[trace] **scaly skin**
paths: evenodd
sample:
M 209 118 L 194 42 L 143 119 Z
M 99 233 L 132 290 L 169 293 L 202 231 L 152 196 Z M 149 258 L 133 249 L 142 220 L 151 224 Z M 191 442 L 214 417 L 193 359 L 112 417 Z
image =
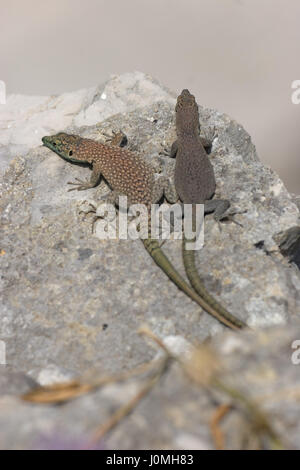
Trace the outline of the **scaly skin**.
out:
M 205 150 L 200 134 L 198 107 L 194 97 L 188 90 L 184 90 L 178 97 L 176 107 L 176 123 L 177 141 L 173 143 L 171 151 L 171 156 L 176 157 L 175 176 L 175 187 L 181 201 L 185 204 L 205 204 L 205 213 L 214 212 L 214 218 L 219 222 L 223 215 L 230 205 L 228 201 L 224 200 L 211 200 L 215 192 L 216 184 L 213 167 Z M 195 250 L 186 250 L 188 241 L 183 236 L 183 260 L 187 276 L 193 288 L 211 307 L 218 315 L 238 328 L 242 328 L 248 325 L 235 317 L 229 312 L 208 292 L 199 276 L 195 263 Z M 193 229 L 195 232 L 195 221 L 193 218 Z
M 56 153 L 65 160 L 72 163 L 89 163 L 92 167 L 92 174 L 89 182 L 78 181 L 78 183 L 68 183 L 77 186 L 71 189 L 83 190 L 97 186 L 102 175 L 113 190 L 113 201 L 120 195 L 127 195 L 130 204 L 140 203 L 146 205 L 149 211 L 152 203 L 157 202 L 164 194 L 171 203 L 171 191 L 168 180 L 162 176 L 157 184 L 154 175 L 154 171 L 146 161 L 136 154 L 126 149 L 97 142 L 77 136 L 62 133 L 52 136 L 45 136 L 42 140 L 44 145 Z M 157 240 L 152 239 L 149 231 L 149 238 L 142 241 L 146 249 L 156 263 L 178 287 L 205 310 L 224 324 L 233 329 L 238 329 L 236 323 L 223 317 L 193 290 L 178 273 L 160 248 Z

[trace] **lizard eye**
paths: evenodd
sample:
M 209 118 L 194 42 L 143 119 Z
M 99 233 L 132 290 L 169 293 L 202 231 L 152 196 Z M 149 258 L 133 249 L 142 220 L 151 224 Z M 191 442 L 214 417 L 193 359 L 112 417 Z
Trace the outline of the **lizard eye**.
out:
M 69 156 L 72 156 L 73 155 L 73 151 L 71 149 L 69 152 Z

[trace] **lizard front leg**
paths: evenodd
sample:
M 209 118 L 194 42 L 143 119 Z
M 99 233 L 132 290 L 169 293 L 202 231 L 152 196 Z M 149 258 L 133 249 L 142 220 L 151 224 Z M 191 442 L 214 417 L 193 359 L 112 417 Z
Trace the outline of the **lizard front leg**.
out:
M 178 142 L 176 139 L 172 144 L 170 151 L 168 151 L 165 147 L 163 150 L 162 154 L 168 156 L 172 158 L 175 158 L 178 150 Z M 207 152 L 210 153 L 209 151 L 211 150 L 212 144 L 211 140 L 208 139 L 204 137 L 199 136 L 201 143 Z
M 101 175 L 100 169 L 96 166 L 98 165 L 94 163 L 91 176 L 90 181 L 84 181 L 78 178 L 74 178 L 79 182 L 68 182 L 67 184 L 76 186 L 73 188 L 71 188 L 67 191 L 71 191 L 76 190 L 80 191 L 88 189 L 95 187 L 99 184 Z

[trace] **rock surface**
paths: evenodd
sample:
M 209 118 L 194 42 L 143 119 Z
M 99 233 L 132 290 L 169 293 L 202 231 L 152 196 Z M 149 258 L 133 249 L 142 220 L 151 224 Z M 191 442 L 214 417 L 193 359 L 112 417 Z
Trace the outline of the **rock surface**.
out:
M 89 203 L 96 205 L 109 190 L 103 181 L 97 188 L 82 192 L 67 192 L 67 181 L 89 176 L 90 170 L 65 162 L 40 144 L 42 136 L 63 130 L 103 141 L 103 133 L 121 129 L 127 134 L 130 148 L 141 153 L 162 173 L 172 177 L 175 161 L 159 155 L 161 144 L 169 147 L 175 138 L 174 119 L 175 96 L 150 77 L 139 72 L 113 77 L 104 84 L 92 89 L 50 97 L 11 96 L 0 108 L 1 132 L 0 138 L 1 226 L 0 266 L 1 271 L 0 338 L 6 345 L 7 373 L 22 372 L 43 385 L 68 379 L 91 370 L 109 373 L 127 370 L 153 358 L 153 349 L 136 332 L 144 322 L 160 339 L 175 335 L 190 342 L 200 342 L 219 333 L 213 343 L 217 349 L 231 342 L 238 344 L 239 355 L 228 353 L 228 374 L 255 397 L 288 386 L 297 387 L 297 367 L 290 362 L 291 342 L 299 338 L 300 290 L 299 272 L 281 255 L 275 240 L 277 234 L 299 224 L 299 209 L 276 174 L 260 162 L 250 138 L 242 126 L 224 114 L 200 107 L 201 133 L 213 140 L 211 157 L 217 177 L 218 195 L 231 200 L 233 210 L 241 212 L 234 217 L 241 225 L 223 223 L 221 233 L 210 215 L 206 218 L 205 247 L 198 253 L 198 268 L 207 287 L 230 311 L 256 329 L 256 333 L 224 334 L 225 328 L 204 312 L 173 285 L 152 261 L 138 240 L 100 240 L 92 231 L 93 215 L 85 213 Z M 143 404 L 107 438 L 106 448 L 212 448 L 213 443 L 206 423 L 214 408 L 210 395 L 191 386 L 175 364 L 166 378 L 145 400 Z M 45 433 L 51 436 L 73 433 L 76 422 L 75 439 L 83 439 L 117 405 L 129 398 L 140 384 L 133 382 L 113 386 L 69 403 L 59 409 L 25 404 L 10 395 L 0 398 L 0 445 L 4 448 L 28 448 L 36 445 Z M 278 430 L 288 434 L 290 445 L 298 448 L 296 403 L 276 402 L 271 413 L 280 412 Z M 179 241 L 167 241 L 163 248 L 183 275 Z M 231 419 L 228 425 L 228 447 L 243 446 L 234 435 Z M 261 368 L 265 355 L 270 376 Z M 260 327 L 270 327 L 262 333 Z

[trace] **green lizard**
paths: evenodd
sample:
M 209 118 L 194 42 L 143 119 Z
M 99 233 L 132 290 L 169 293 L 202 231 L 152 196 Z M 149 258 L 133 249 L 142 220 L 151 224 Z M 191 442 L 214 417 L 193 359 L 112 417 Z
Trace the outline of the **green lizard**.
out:
M 213 167 L 205 150 L 206 143 L 200 137 L 200 131 L 198 107 L 194 97 L 186 89 L 177 97 L 176 112 L 176 127 L 177 139 L 173 144 L 171 150 L 171 158 L 176 156 L 175 175 L 175 187 L 182 204 L 204 204 L 204 213 L 214 212 L 214 219 L 219 222 L 230 205 L 229 201 L 212 199 L 215 192 L 216 184 Z M 240 328 L 247 326 L 242 321 L 234 317 L 220 304 L 213 298 L 203 285 L 196 268 L 195 261 L 195 250 L 188 250 L 187 245 L 188 241 L 184 235 L 183 240 L 183 260 L 187 276 L 194 290 L 221 316 Z M 193 230 L 195 231 L 195 221 L 193 217 Z M 193 209 L 195 212 L 195 205 Z
M 120 194 L 127 196 L 130 204 L 144 204 L 150 213 L 151 204 L 160 200 L 164 194 L 168 202 L 175 202 L 177 198 L 168 179 L 164 176 L 155 181 L 154 169 L 141 157 L 135 153 L 115 145 L 108 145 L 78 136 L 64 133 L 59 133 L 52 136 L 46 136 L 42 138 L 43 144 L 68 162 L 75 163 L 89 163 L 92 167 L 92 173 L 89 183 L 78 179 L 76 183 L 69 183 L 77 186 L 71 189 L 83 190 L 97 186 L 102 175 L 112 189 L 112 193 L 109 196 L 107 202 L 116 203 Z M 157 240 L 151 238 L 150 227 L 148 238 L 142 240 L 146 249 L 156 263 L 179 288 L 205 310 L 224 324 L 233 329 L 238 329 L 242 326 L 237 322 L 225 317 L 195 292 L 179 274 L 162 251 Z M 112 143 L 116 144 L 117 136 Z

